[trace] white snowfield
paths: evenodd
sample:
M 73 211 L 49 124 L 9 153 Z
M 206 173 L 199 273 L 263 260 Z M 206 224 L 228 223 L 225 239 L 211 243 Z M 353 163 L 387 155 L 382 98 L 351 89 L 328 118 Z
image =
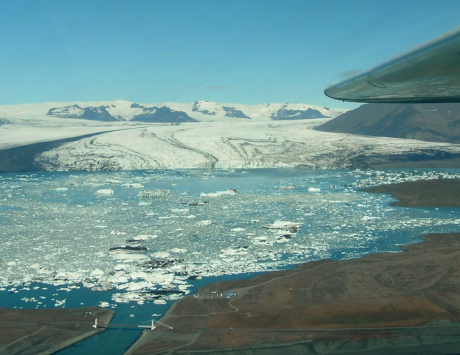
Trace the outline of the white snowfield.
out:
M 0 118 L 9 124 L 0 125 L 0 150 L 23 145 L 91 134 L 95 135 L 66 143 L 39 155 L 36 160 L 44 170 L 86 170 L 90 171 L 107 170 L 118 170 L 198 168 L 267 168 L 294 167 L 317 168 L 348 168 L 352 159 L 364 156 L 417 154 L 424 150 L 460 154 L 460 145 L 391 138 L 363 136 L 315 131 L 314 127 L 332 118 L 289 120 L 274 120 L 271 115 L 283 108 L 291 113 L 297 110 L 312 108 L 319 111 L 336 115 L 347 110 L 334 109 L 302 104 L 278 104 L 256 105 L 221 104 L 199 100 L 193 104 L 170 103 L 156 104 L 136 104 L 126 101 L 108 102 L 51 103 L 30 105 L 0 106 Z M 139 106 L 159 107 L 165 105 L 174 110 L 183 111 L 200 122 L 188 122 L 182 124 L 130 122 L 135 110 L 142 110 Z M 77 103 L 81 107 L 106 107 L 110 114 L 119 117 L 123 121 L 105 122 L 70 118 L 52 117 L 46 115 L 51 108 L 67 107 Z M 229 112 L 233 115 L 238 109 L 252 119 L 224 116 Z

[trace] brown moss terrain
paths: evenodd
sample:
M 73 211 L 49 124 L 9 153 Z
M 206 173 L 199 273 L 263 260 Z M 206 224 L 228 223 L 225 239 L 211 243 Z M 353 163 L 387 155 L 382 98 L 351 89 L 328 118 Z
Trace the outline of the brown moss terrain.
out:
M 88 307 L 90 308 L 68 309 L 42 309 L 32 310 L 0 308 L 0 354 L 4 355 L 17 354 L 27 355 L 30 354 L 51 354 L 82 340 L 90 336 L 106 330 L 102 328 L 94 329 L 92 326 L 96 317 L 98 320 L 98 327 L 107 327 L 115 311 L 96 307 Z

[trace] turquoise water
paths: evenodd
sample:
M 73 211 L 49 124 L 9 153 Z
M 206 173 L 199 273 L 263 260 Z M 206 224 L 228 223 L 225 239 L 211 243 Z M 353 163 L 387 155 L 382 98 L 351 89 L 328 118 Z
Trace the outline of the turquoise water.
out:
M 97 305 L 100 301 L 110 302 L 112 294 L 117 291 L 96 292 L 83 288 L 73 290 L 69 292 L 65 291 L 59 291 L 59 286 L 52 286 L 45 284 L 32 284 L 32 290 L 22 290 L 18 293 L 0 292 L 0 303 L 2 307 L 14 308 L 19 307 L 26 309 L 32 309 L 36 307 L 34 303 L 25 303 L 20 299 L 26 297 L 46 297 L 46 299 L 42 299 L 44 308 L 54 308 L 54 303 L 51 298 L 67 298 L 66 308 L 74 308 Z M 114 327 L 109 329 L 105 332 L 84 340 L 59 352 L 59 354 L 79 354 L 98 355 L 122 354 L 140 337 L 142 330 L 139 328 L 123 329 Z M 127 304 L 118 304 L 114 309 L 116 312 L 110 324 L 139 325 L 149 325 L 152 319 L 157 320 L 166 312 L 174 301 L 169 301 L 164 305 L 157 305 L 150 303 L 139 305 L 134 302 Z M 190 291 L 194 293 L 200 287 L 214 282 L 226 280 L 248 279 L 256 276 L 261 273 L 244 273 L 246 274 L 230 275 L 215 277 L 207 277 L 200 280 L 193 281 L 194 286 Z M 40 287 L 34 291 L 33 287 Z M 134 314 L 134 318 L 129 316 Z
M 140 291 L 164 288 L 180 288 L 189 294 L 201 286 L 215 281 L 253 277 L 259 273 L 291 267 L 299 263 L 328 257 L 336 260 L 361 257 L 370 253 L 400 250 L 399 245 L 420 242 L 419 236 L 427 233 L 460 231 L 460 208 L 409 208 L 388 206 L 394 199 L 385 195 L 358 192 L 359 187 L 400 181 L 442 177 L 459 177 L 460 169 L 416 170 L 391 170 L 380 172 L 330 170 L 326 171 L 310 171 L 291 169 L 263 169 L 242 171 L 157 171 L 8 174 L 0 175 L 0 240 L 2 244 L 0 286 L 0 303 L 1 307 L 36 308 L 95 306 L 103 302 L 116 311 L 112 324 L 150 324 L 151 319 L 159 319 L 176 299 L 162 297 L 165 305 L 138 298 Z M 140 330 L 111 329 L 65 350 L 61 354 L 122 354 L 140 335 Z M 140 235 L 155 236 L 139 243 L 149 249 L 139 260 L 122 259 L 108 253 L 110 248 L 125 245 L 127 240 Z M 300 223 L 302 229 L 288 240 L 263 227 L 278 220 Z M 170 197 L 145 200 L 139 197 L 139 191 L 154 189 L 170 190 Z M 178 261 L 166 267 L 146 272 L 143 262 L 160 258 Z M 106 282 L 114 289 L 104 292 L 93 292 L 90 287 Z M 238 193 L 211 197 L 204 194 L 235 189 Z M 96 194 L 100 189 L 113 189 L 113 195 L 103 196 Z M 186 275 L 202 275 L 202 280 L 189 280 Z M 119 302 L 128 296 L 135 301 Z M 282 188 L 295 185 L 295 190 Z M 188 204 L 202 202 L 198 207 Z

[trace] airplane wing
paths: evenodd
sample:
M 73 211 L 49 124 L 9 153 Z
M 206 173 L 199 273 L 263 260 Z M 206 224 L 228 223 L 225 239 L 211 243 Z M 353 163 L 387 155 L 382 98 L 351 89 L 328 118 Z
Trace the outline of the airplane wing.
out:
M 395 58 L 344 81 L 330 85 L 325 89 L 324 93 L 331 98 L 344 101 L 371 103 L 455 103 L 460 102 L 460 27 L 427 43 L 402 54 Z

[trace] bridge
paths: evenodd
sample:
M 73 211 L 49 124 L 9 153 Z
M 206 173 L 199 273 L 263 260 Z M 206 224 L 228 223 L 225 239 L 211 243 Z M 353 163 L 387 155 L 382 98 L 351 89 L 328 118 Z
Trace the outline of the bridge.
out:
M 98 325 L 97 319 L 96 317 L 95 322 L 92 326 L 94 329 L 101 328 L 108 329 L 112 328 L 121 329 L 128 329 L 126 330 L 132 329 L 132 330 L 141 328 L 153 330 L 159 325 L 163 326 L 169 329 L 174 329 L 173 327 L 159 321 L 158 321 L 154 324 L 153 320 L 151 321 L 151 325 L 145 325 L 125 324 L 110 324 L 106 326 L 102 326 Z

